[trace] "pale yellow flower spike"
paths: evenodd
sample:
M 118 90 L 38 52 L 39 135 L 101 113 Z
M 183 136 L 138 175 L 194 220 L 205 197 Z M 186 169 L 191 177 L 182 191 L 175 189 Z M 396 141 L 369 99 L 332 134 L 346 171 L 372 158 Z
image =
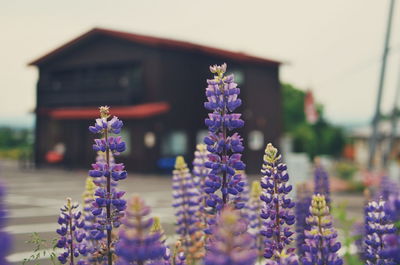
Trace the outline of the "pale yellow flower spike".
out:
M 187 168 L 187 166 L 183 157 L 182 156 L 178 156 L 176 159 L 175 165 L 175 169 L 180 170 Z
M 261 196 L 262 190 L 261 186 L 259 181 L 254 181 L 252 182 L 251 193 L 251 197 L 253 198 L 257 198 L 257 199 Z
M 82 196 L 84 200 L 94 198 L 94 194 L 96 187 L 92 179 L 92 177 L 87 177 L 86 181 L 85 190 Z

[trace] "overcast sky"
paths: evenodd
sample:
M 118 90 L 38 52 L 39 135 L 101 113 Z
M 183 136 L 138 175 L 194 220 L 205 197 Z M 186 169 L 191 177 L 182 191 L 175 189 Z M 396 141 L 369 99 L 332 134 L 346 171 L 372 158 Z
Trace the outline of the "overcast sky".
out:
M 290 83 L 303 89 L 310 88 L 314 91 L 316 100 L 325 105 L 327 117 L 335 123 L 364 122 L 370 120 L 374 109 L 389 0 L 338 0 L 330 1 L 312 0 L 208 1 L 173 0 L 145 1 L 124 0 L 112 1 L 91 0 L 79 1 L 57 1 L 53 0 L 15 1 L 0 0 L 0 74 L 1 103 L 0 119 L 22 117 L 35 108 L 35 86 L 37 79 L 37 70 L 33 67 L 28 67 L 27 63 L 95 26 L 190 41 L 279 60 L 287 62 L 281 69 L 281 81 Z M 392 49 L 389 62 L 382 110 L 387 111 L 392 108 L 397 76 L 400 72 L 400 3 L 397 4 L 394 17 L 391 43 Z

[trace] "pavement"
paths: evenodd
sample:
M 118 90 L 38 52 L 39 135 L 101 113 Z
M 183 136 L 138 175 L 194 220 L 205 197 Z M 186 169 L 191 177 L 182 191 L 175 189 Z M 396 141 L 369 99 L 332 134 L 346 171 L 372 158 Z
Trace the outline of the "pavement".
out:
M 47 241 L 45 249 L 51 246 L 50 240 L 57 238 L 55 231 L 58 227 L 57 220 L 60 208 L 65 202 L 66 197 L 71 197 L 74 201 L 81 202 L 84 189 L 87 171 L 81 170 L 75 170 L 69 171 L 53 168 L 34 170 L 20 169 L 15 161 L 0 160 L 0 180 L 5 183 L 7 190 L 6 202 L 9 212 L 9 218 L 6 230 L 12 234 L 14 239 L 12 253 L 7 257 L 11 264 L 22 264 L 23 260 L 33 254 L 34 245 L 26 243 L 34 232 L 38 233 L 40 237 Z M 169 176 L 149 175 L 144 175 L 129 173 L 128 178 L 120 182 L 119 189 L 127 191 L 126 199 L 135 194 L 139 194 L 152 209 L 152 216 L 159 216 L 167 235 L 172 235 L 174 231 L 174 212 L 171 206 L 171 180 Z M 337 203 L 347 201 L 349 216 L 361 219 L 363 201 L 362 196 L 342 193 L 333 195 L 333 201 Z M 40 264 L 44 265 L 51 264 L 47 255 L 40 257 Z M 256 176 L 252 176 L 250 180 L 258 178 Z M 173 235 L 168 240 L 173 241 Z M 129 165 L 126 166 L 129 172 Z
M 0 161 L 0 180 L 5 183 L 7 190 L 6 204 L 9 211 L 9 218 L 6 230 L 12 234 L 14 239 L 12 252 L 8 259 L 13 264 L 22 264 L 23 259 L 29 257 L 32 253 L 33 245 L 25 243 L 30 239 L 32 233 L 37 232 L 41 238 L 49 241 L 49 247 L 52 239 L 57 238 L 55 231 L 58 227 L 57 220 L 60 208 L 65 202 L 66 197 L 71 197 L 74 201 L 81 202 L 86 180 L 87 171 L 68 171 L 57 169 L 21 170 L 14 161 L 3 161 Z M 162 176 L 129 174 L 128 178 L 120 182 L 119 189 L 127 191 L 126 199 L 134 194 L 138 194 L 144 199 L 146 203 L 152 207 L 152 215 L 160 217 L 163 226 L 167 234 L 173 234 L 173 229 L 174 215 L 173 210 L 170 206 L 172 202 L 169 176 Z M 41 265 L 48 264 L 52 264 L 48 261 L 41 261 Z

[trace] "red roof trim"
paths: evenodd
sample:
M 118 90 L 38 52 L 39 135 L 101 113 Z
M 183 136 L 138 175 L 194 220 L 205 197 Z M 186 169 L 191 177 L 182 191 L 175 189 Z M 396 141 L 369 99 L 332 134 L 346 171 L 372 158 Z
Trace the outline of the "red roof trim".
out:
M 29 65 L 38 65 L 62 51 L 74 45 L 80 41 L 95 34 L 102 34 L 119 38 L 134 42 L 156 47 L 164 47 L 188 50 L 231 59 L 246 62 L 252 62 L 276 65 L 282 64 L 281 62 L 269 59 L 254 56 L 239 52 L 235 52 L 217 48 L 196 44 L 189 42 L 170 39 L 149 36 L 130 33 L 100 28 L 95 28 L 70 41 L 56 49 L 37 59 L 29 63 Z
M 119 106 L 111 108 L 111 115 L 114 115 L 120 118 L 137 119 L 142 119 L 151 117 L 159 115 L 168 112 L 170 109 L 170 105 L 165 102 L 158 102 L 156 103 L 147 103 L 138 105 L 130 106 Z M 63 119 L 94 119 L 99 116 L 99 112 L 97 108 L 93 107 L 76 107 L 72 108 L 41 108 L 37 110 L 38 115 L 42 115 L 49 116 L 50 118 L 62 120 Z

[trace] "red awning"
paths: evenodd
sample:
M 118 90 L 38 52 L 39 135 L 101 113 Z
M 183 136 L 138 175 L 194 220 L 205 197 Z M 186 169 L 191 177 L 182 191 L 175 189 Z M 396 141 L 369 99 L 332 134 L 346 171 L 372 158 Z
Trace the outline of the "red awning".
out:
M 141 119 L 150 117 L 165 113 L 170 110 L 170 105 L 165 102 L 158 102 L 154 103 L 147 103 L 138 105 L 130 106 L 121 106 L 111 107 L 110 110 L 111 116 L 116 116 L 120 118 Z M 73 107 L 69 108 L 39 108 L 36 114 L 48 116 L 55 119 L 94 119 L 99 117 L 99 112 L 98 108 L 94 107 Z

